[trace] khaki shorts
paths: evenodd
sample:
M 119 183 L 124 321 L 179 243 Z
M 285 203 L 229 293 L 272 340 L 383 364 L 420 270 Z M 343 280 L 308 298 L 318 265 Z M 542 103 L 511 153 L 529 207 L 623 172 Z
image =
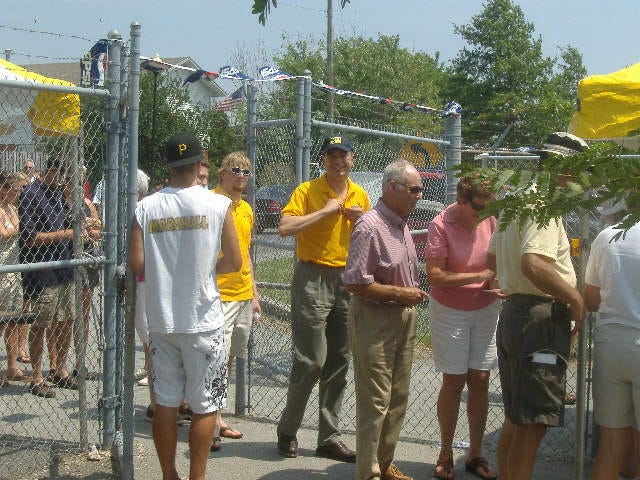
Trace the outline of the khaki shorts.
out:
M 228 356 L 232 356 L 240 358 L 246 358 L 246 353 L 252 322 L 252 300 L 246 300 L 244 301 L 223 301 L 222 306 L 225 322 L 225 341 L 228 351 Z
M 499 370 L 506 418 L 514 424 L 531 424 L 536 423 L 552 426 L 562 426 L 564 418 L 564 397 L 566 389 L 566 361 L 569 355 L 570 345 L 570 318 L 568 310 L 564 304 L 540 297 L 528 295 L 514 295 L 505 300 L 499 319 L 497 334 L 497 343 Z
M 75 297 L 75 289 L 73 283 L 68 283 L 47 287 L 37 296 L 25 301 L 25 310 L 36 315 L 33 325 L 44 327 L 49 327 L 52 323 L 70 321 L 74 319 L 76 310 Z
M 594 415 L 596 423 L 604 427 L 615 428 L 637 427 L 640 422 L 640 362 L 640 329 L 620 324 L 605 324 L 597 327 L 594 333 L 594 357 L 593 382 Z

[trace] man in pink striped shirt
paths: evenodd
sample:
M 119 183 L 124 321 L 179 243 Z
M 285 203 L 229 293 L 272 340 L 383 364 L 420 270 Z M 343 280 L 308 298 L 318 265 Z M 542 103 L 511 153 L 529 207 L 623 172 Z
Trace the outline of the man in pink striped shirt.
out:
M 419 288 L 417 255 L 406 221 L 422 197 L 423 187 L 419 172 L 408 161 L 398 160 L 385 167 L 383 178 L 383 193 L 376 206 L 357 220 L 352 233 L 344 277 L 345 288 L 353 294 L 349 305 L 348 324 L 349 340 L 353 355 L 356 396 L 357 433 L 356 440 L 356 480 L 413 480 L 401 472 L 392 461 L 406 411 L 413 353 L 416 340 L 416 305 L 427 299 L 427 293 Z

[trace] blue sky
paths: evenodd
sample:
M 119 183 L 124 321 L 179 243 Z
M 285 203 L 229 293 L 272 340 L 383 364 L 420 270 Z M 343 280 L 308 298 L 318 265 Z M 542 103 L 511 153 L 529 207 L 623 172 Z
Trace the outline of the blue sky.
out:
M 322 37 L 326 34 L 326 0 L 278 0 L 278 9 L 272 9 L 266 27 L 259 25 L 256 17 L 250 13 L 251 0 L 136 0 L 100 2 L 85 0 L 1 0 L 0 33 L 0 54 L 8 47 L 14 51 L 12 61 L 19 64 L 67 61 L 78 58 L 91 47 L 93 41 L 105 36 L 113 27 L 121 32 L 126 41 L 129 37 L 130 22 L 137 21 L 142 25 L 142 55 L 149 56 L 159 53 L 161 57 L 190 56 L 206 70 L 217 71 L 221 66 L 232 64 L 238 51 L 247 52 L 258 64 L 281 46 L 283 34 L 294 40 L 300 35 Z M 534 23 L 537 34 L 541 35 L 546 55 L 558 55 L 558 47 L 570 44 L 580 49 L 589 74 L 608 73 L 640 61 L 637 43 L 637 25 L 640 18 L 640 0 L 517 0 L 528 20 Z M 464 44 L 453 31 L 453 24 L 467 24 L 473 15 L 482 11 L 481 0 L 438 0 L 354 0 L 342 11 L 339 0 L 334 0 L 334 35 L 359 35 L 376 37 L 378 33 L 399 34 L 402 47 L 431 54 L 440 53 L 440 59 L 446 63 Z M 6 26 L 57 33 L 53 35 L 12 30 Z M 72 34 L 86 39 L 71 38 Z

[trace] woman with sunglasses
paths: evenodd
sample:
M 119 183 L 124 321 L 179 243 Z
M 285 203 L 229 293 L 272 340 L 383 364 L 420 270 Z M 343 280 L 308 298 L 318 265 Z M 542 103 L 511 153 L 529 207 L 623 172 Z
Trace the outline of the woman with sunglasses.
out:
M 488 387 L 490 370 L 497 365 L 495 333 L 498 316 L 497 294 L 489 291 L 495 272 L 484 267 L 490 239 L 497 223 L 493 216 L 480 222 L 480 213 L 492 196 L 485 183 L 475 183 L 474 177 L 464 177 L 457 184 L 457 201 L 438 215 L 429 226 L 425 254 L 426 269 L 431 287 L 429 306 L 430 328 L 435 367 L 443 374 L 443 383 L 438 397 L 437 410 L 441 440 L 441 448 L 434 475 L 438 479 L 453 479 L 453 444 L 462 390 L 466 383 L 468 390 L 467 411 L 470 434 L 470 447 L 465 468 L 479 478 L 492 479 L 497 477 L 482 454 L 482 444 L 488 409 Z

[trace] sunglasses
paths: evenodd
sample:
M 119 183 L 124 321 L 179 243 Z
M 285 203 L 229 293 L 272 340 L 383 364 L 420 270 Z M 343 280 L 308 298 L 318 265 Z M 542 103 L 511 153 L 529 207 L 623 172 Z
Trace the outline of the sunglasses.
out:
M 238 176 L 241 175 L 245 176 L 249 176 L 251 175 L 251 171 L 247 169 L 242 169 L 239 167 L 233 167 L 229 169 L 233 174 Z
M 469 204 L 474 210 L 479 212 L 483 210 L 486 206 L 486 204 L 481 204 L 477 203 L 472 200 L 468 202 L 470 203 Z
M 396 182 L 398 184 L 404 186 L 407 190 L 413 194 L 420 194 L 424 192 L 424 188 L 421 186 L 408 186 L 404 183 Z

